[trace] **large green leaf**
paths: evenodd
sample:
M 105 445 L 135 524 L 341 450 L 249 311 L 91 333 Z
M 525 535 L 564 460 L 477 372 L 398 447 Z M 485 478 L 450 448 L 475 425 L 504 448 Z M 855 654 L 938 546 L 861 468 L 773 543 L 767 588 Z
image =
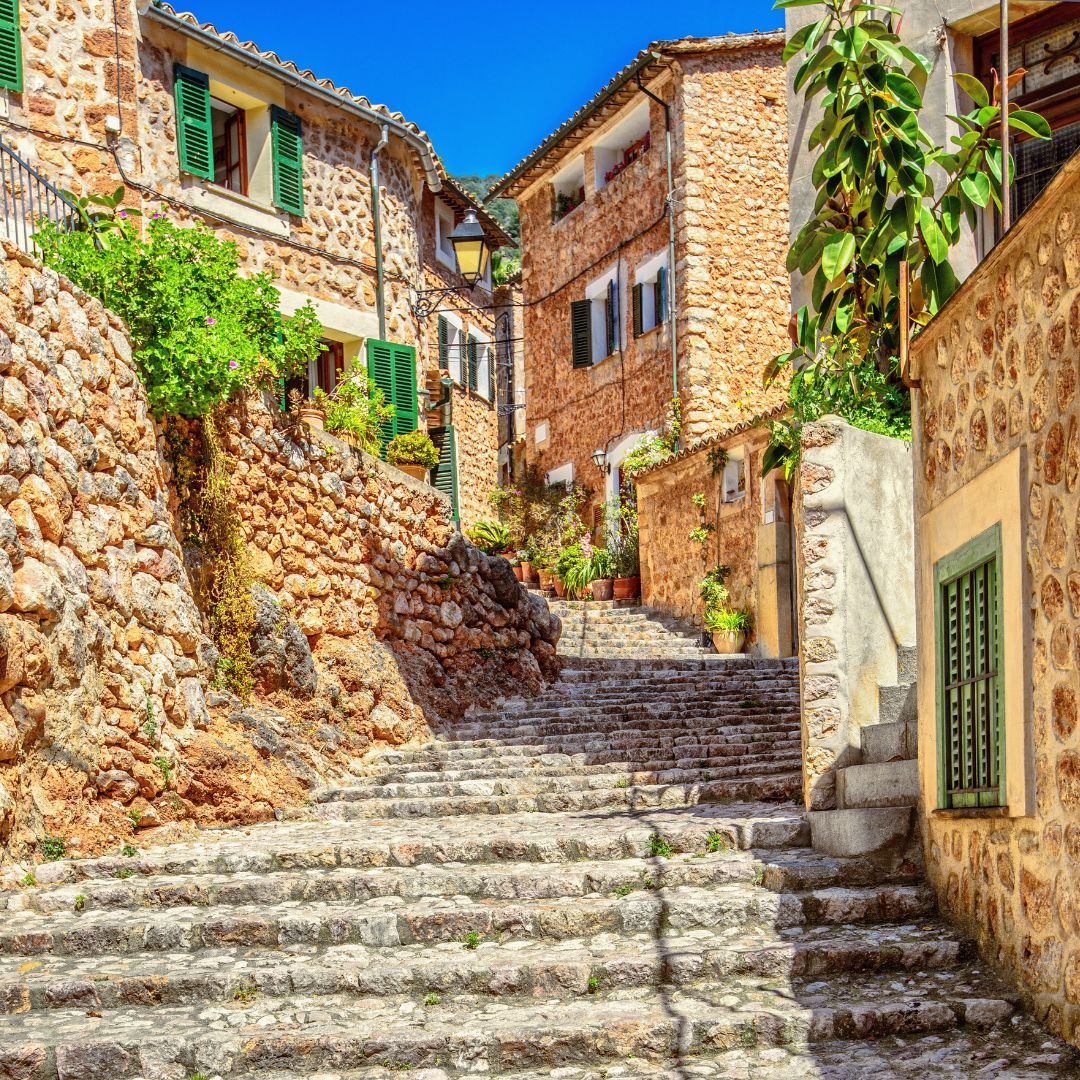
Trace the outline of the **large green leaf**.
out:
M 920 214 L 919 229 L 930 256 L 935 264 L 942 264 L 948 258 L 948 244 L 931 210 L 927 207 L 923 207 Z
M 977 108 L 986 107 L 989 103 L 989 94 L 986 88 L 978 78 L 969 73 L 961 72 L 953 75 L 954 79 L 961 88 L 972 100 Z
M 854 256 L 856 247 L 856 239 L 852 233 L 835 231 L 827 240 L 822 251 L 821 265 L 827 280 L 832 281 L 849 267 Z
M 1027 110 L 1016 110 L 1010 114 L 1009 123 L 1011 127 L 1038 138 L 1047 140 L 1051 138 L 1052 134 L 1049 123 L 1040 114 Z

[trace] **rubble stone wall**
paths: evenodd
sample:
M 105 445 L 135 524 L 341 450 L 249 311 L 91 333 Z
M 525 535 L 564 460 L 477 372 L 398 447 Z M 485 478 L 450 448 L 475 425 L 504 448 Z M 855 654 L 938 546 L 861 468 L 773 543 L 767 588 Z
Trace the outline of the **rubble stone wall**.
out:
M 982 486 L 974 512 L 1003 526 L 1002 578 L 1017 602 L 1006 612 L 1004 728 L 1008 800 L 1005 811 L 937 811 L 932 625 L 920 627 L 920 731 L 927 867 L 944 909 L 975 935 L 988 959 L 1013 975 L 1041 1018 L 1067 1038 L 1080 1039 L 1080 636 L 1076 633 L 1080 611 L 1080 429 L 1077 390 L 1080 343 L 1080 216 L 1076 210 L 1080 168 L 1072 160 L 916 341 L 912 360 L 922 385 L 915 396 L 916 510 L 922 534 L 929 517 L 939 519 L 949 499 L 962 501 L 992 469 L 1006 480 Z M 924 619 L 934 611 L 932 566 L 925 566 L 919 585 Z
M 258 398 L 238 406 L 219 425 L 232 462 L 233 488 L 257 577 L 257 629 L 251 645 L 260 689 L 248 705 L 211 687 L 215 655 L 199 605 L 205 557 L 180 534 L 176 460 L 149 414 L 123 325 L 97 301 L 9 247 L 0 276 L 0 853 L 25 854 L 46 834 L 64 837 L 75 852 L 114 850 L 138 829 L 262 819 L 344 769 L 372 743 L 398 743 L 422 735 L 478 700 L 539 685 L 553 670 L 559 621 L 517 584 L 505 560 L 487 558 L 467 544 L 450 524 L 446 500 L 431 489 L 332 440 L 313 441 Z

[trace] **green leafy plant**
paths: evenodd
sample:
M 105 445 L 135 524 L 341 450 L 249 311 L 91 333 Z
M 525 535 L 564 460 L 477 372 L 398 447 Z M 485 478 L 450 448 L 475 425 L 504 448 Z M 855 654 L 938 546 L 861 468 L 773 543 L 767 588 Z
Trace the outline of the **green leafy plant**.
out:
M 475 931 L 470 931 L 463 935 L 461 941 L 465 948 L 471 950 L 476 950 L 479 946 L 482 940 L 481 935 Z
M 126 812 L 126 816 L 131 820 L 133 826 L 138 827 L 142 818 L 142 813 L 138 809 L 132 808 Z
M 239 987 L 234 991 L 233 996 L 234 1000 L 247 1005 L 256 999 L 258 992 L 257 987 L 251 984 L 246 984 Z
M 604 530 L 608 540 L 608 549 L 612 554 L 614 560 L 613 575 L 620 578 L 630 578 L 640 576 L 639 522 L 637 508 L 634 500 L 624 494 L 616 499 L 611 500 L 605 505 L 604 522 Z
M 520 249 L 503 248 L 494 252 L 492 259 L 492 280 L 497 287 L 509 283 L 521 270 L 521 253 Z
M 441 996 L 435 992 L 429 992 L 424 999 L 424 1005 L 431 1007 L 440 1005 L 442 1002 Z
M 718 608 L 727 603 L 730 594 L 726 582 L 731 570 L 728 566 L 718 565 L 707 572 L 699 585 L 699 594 L 704 604 L 706 610 Z
M 673 849 L 669 842 L 658 833 L 655 833 L 650 837 L 648 851 L 650 856 L 659 857 L 670 857 L 673 853 Z
M 623 885 L 615 887 L 612 891 L 613 895 L 619 898 L 625 897 L 633 891 L 633 887 L 630 885 Z
M 711 523 L 705 523 L 694 528 L 688 535 L 690 541 L 704 546 L 709 540 L 716 527 Z
M 599 992 L 600 988 L 600 982 L 598 976 L 590 976 L 587 982 L 587 989 L 589 994 L 595 994 Z
M 23 877 L 19 879 L 19 885 L 23 887 L 34 887 L 38 884 L 35 875 L 28 871 Z
M 767 369 L 766 381 L 790 374 L 792 420 L 773 429 L 774 438 L 763 460 L 764 471 L 783 465 L 790 473 L 797 448 L 805 397 L 835 399 L 834 412 L 874 393 L 875 371 L 890 386 L 899 385 L 900 279 L 902 262 L 911 274 L 910 317 L 916 329 L 925 325 L 955 291 L 958 281 L 949 259 L 966 226 L 975 229 L 982 209 L 999 204 L 1003 167 L 1000 143 L 994 133 L 1000 122 L 1000 86 L 992 94 L 971 74 L 953 76 L 976 106 L 972 112 L 951 118 L 960 130 L 948 146 L 937 146 L 921 126 L 922 94 L 932 63 L 903 44 L 892 25 L 903 13 L 885 4 L 823 0 L 823 14 L 791 34 L 784 51 L 785 62 L 804 56 L 793 78 L 793 91 L 809 101 L 820 96 L 820 119 L 808 135 L 808 149 L 817 154 L 812 175 L 817 197 L 812 215 L 802 225 L 790 249 L 787 268 L 811 280 L 811 300 L 794 318 L 793 348 L 774 359 Z M 1021 134 L 1049 139 L 1050 126 L 1037 114 L 1010 105 L 1009 125 Z M 809 6 L 809 0 L 777 0 L 777 8 Z M 900 423 L 900 412 L 888 416 L 888 423 Z M 801 384 L 812 382 L 809 394 Z
M 734 844 L 731 837 L 725 833 L 717 832 L 713 832 L 709 834 L 706 843 L 706 850 L 710 853 L 733 850 Z
M 630 450 L 621 464 L 622 475 L 630 482 L 661 463 L 678 451 L 681 436 L 682 418 L 681 398 L 673 397 L 670 402 L 664 430 L 661 434 L 642 437 Z
M 114 873 L 114 878 L 124 880 L 133 877 L 134 871 L 129 868 L 121 868 Z
M 45 262 L 77 283 L 127 322 L 135 346 L 134 358 L 155 415 L 203 416 L 236 393 L 296 375 L 320 349 L 321 327 L 309 303 L 283 324 L 279 316 L 280 299 L 269 274 L 241 274 L 239 248 L 199 222 L 192 227 L 176 225 L 159 212 L 149 217 L 141 233 L 133 224 L 137 211 L 119 209 L 125 191 L 121 188 L 80 215 L 79 226 L 74 232 L 46 222 L 36 236 Z
M 152 764 L 157 767 L 162 774 L 165 788 L 168 789 L 171 785 L 173 773 L 173 765 L 165 756 L 158 756 L 153 759 Z
M 706 610 L 704 617 L 704 623 L 706 630 L 710 633 L 746 633 L 750 627 L 750 617 L 746 612 L 721 607 Z
M 421 466 L 427 469 L 435 468 L 439 462 L 439 452 L 426 432 L 418 430 L 396 436 L 388 444 L 386 450 L 386 460 L 392 465 L 408 464 Z
M 67 847 L 65 838 L 55 835 L 47 834 L 38 842 L 37 849 L 43 861 L 50 862 L 61 860 L 66 855 Z
M 467 535 L 474 545 L 489 555 L 498 554 L 509 549 L 511 542 L 511 535 L 509 526 L 501 522 L 487 520 L 483 520 L 476 523 L 467 529 Z
M 392 420 L 396 411 L 394 405 L 386 403 L 383 392 L 372 379 L 368 378 L 364 367 L 354 361 L 329 393 L 317 387 L 314 392 L 314 402 L 325 414 L 324 426 L 326 431 L 344 438 L 363 452 L 376 455 L 380 447 L 380 434 L 384 426 Z
M 73 906 L 74 912 L 82 912 L 85 908 L 87 897 L 81 894 L 74 897 Z
M 137 848 L 130 844 L 124 844 L 121 849 L 121 855 L 125 857 L 136 857 L 139 853 Z

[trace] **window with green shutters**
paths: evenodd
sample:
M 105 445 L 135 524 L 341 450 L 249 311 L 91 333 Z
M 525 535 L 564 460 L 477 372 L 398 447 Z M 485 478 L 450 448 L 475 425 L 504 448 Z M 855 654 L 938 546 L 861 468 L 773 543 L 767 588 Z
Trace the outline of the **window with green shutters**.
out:
M 589 299 L 571 301 L 572 366 L 576 368 L 588 367 L 592 365 L 591 328 L 592 303 Z
M 938 734 L 938 806 L 945 808 L 1001 806 L 1005 801 L 1004 743 L 1002 728 L 1003 690 L 1003 643 L 1002 639 L 1001 528 L 997 525 L 942 560 L 935 567 L 936 609 L 936 658 Z
M 275 105 L 271 107 L 271 128 L 274 204 L 292 214 L 299 216 L 304 214 L 302 146 L 302 126 L 299 118 Z
M 394 404 L 395 416 L 382 427 L 380 438 L 383 448 L 395 436 L 416 430 L 418 421 L 418 410 L 416 380 L 416 350 L 411 346 L 369 338 L 367 342 L 368 375 L 382 391 L 386 402 Z
M 428 433 L 439 453 L 439 463 L 431 472 L 431 485 L 450 498 L 453 521 L 459 520 L 459 507 L 458 474 L 455 430 L 452 425 L 429 429 Z
M 0 86 L 18 92 L 22 92 L 23 86 L 21 35 L 19 7 L 19 0 L 0 0 Z
M 655 323 L 659 326 L 667 317 L 667 268 L 662 266 L 657 269 L 657 276 L 653 287 L 654 291 Z
M 214 164 L 209 78 L 205 73 L 177 64 L 174 68 L 174 88 L 178 153 L 181 170 L 204 179 L 213 180 Z
M 449 355 L 450 325 L 444 316 L 439 316 L 438 321 L 438 346 L 439 366 L 441 370 L 449 370 Z
M 470 390 L 476 391 L 478 388 L 478 339 L 469 334 L 467 346 L 467 360 L 468 368 L 467 383 Z
M 632 331 L 635 338 L 644 335 L 644 285 L 639 283 L 632 287 Z

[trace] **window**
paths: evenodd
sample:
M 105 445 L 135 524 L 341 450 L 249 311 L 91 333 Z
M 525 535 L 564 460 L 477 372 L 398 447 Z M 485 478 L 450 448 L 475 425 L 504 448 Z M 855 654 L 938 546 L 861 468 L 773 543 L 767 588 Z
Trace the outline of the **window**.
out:
M 740 448 L 730 451 L 724 466 L 722 481 L 722 502 L 729 503 L 744 498 L 746 494 L 746 475 L 744 451 Z
M 428 433 L 439 453 L 439 463 L 431 472 L 431 485 L 450 498 L 452 519 L 457 522 L 460 516 L 459 507 L 458 467 L 456 441 L 456 433 L 453 425 L 429 429 Z
M 585 201 L 585 181 L 584 160 L 579 158 L 558 172 L 553 181 L 553 193 L 554 197 L 553 220 L 558 221 L 565 217 L 574 209 Z
M 467 370 L 466 340 L 461 322 L 454 315 L 440 315 L 438 319 L 438 352 L 440 369 L 448 371 L 451 378 L 460 385 L 465 385 Z
M 1001 526 L 996 525 L 935 565 L 935 628 L 938 728 L 938 803 L 941 808 L 1001 806 L 1005 804 L 1004 743 L 1000 730 L 1003 695 L 1002 591 L 1001 576 Z
M 567 485 L 573 483 L 575 474 L 574 464 L 571 462 L 549 471 L 545 474 L 545 482 L 547 486 L 552 487 L 560 484 Z
M 213 181 L 220 186 L 240 194 L 248 194 L 248 180 L 246 134 L 246 119 L 244 110 L 211 96 L 210 102 L 213 145 Z
M 0 0 L 0 86 L 16 92 L 21 92 L 23 88 L 21 34 L 19 0 Z
M 1053 130 L 1051 141 L 1029 139 L 1016 145 L 1014 155 L 1015 161 L 1014 212 L 1017 217 L 1025 211 L 1053 178 L 1064 163 L 1080 145 L 1080 121 Z
M 620 267 L 616 266 L 588 286 L 585 299 L 571 302 L 570 318 L 571 324 L 572 364 L 575 368 L 591 366 L 614 354 L 621 348 L 620 331 L 621 309 L 618 273 Z
M 632 315 L 634 336 L 639 337 L 662 325 L 667 316 L 667 253 L 662 253 L 655 256 L 639 267 L 635 274 L 635 284 L 632 291 Z
M 336 386 L 345 369 L 344 346 L 342 342 L 323 338 L 320 343 L 323 347 L 316 358 L 309 361 L 307 373 L 287 381 L 285 385 L 285 396 L 287 401 L 296 391 L 305 399 L 312 397 L 316 388 L 329 392 Z
M 456 255 L 450 238 L 455 228 L 455 220 L 453 211 L 440 200 L 436 200 L 435 204 L 436 250 L 436 257 L 439 262 L 456 271 L 457 267 Z
M 467 338 L 467 368 L 468 388 L 490 401 L 494 399 L 493 371 L 490 342 L 474 331 Z
M 396 435 L 410 432 L 417 429 L 418 413 L 416 378 L 416 352 L 413 347 L 369 338 L 367 345 L 368 375 L 382 391 L 386 402 L 395 406 L 395 416 L 383 426 L 380 436 L 383 447 Z
M 600 190 L 648 151 L 650 144 L 650 116 L 648 102 L 642 102 L 624 119 L 617 124 L 596 143 L 594 150 L 594 174 L 596 190 Z

